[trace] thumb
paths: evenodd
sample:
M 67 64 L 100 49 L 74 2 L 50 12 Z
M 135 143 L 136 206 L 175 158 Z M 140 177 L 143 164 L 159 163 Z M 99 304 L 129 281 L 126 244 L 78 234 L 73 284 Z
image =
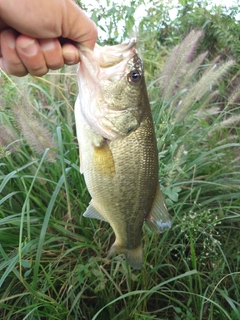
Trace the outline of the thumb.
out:
M 71 1 L 66 1 L 66 6 L 64 12 L 62 12 L 62 37 L 67 38 L 75 42 L 80 43 L 88 48 L 93 49 L 98 35 L 96 26 L 94 22 L 88 18 L 84 11 L 78 7 L 78 6 L 74 1 L 70 0 Z

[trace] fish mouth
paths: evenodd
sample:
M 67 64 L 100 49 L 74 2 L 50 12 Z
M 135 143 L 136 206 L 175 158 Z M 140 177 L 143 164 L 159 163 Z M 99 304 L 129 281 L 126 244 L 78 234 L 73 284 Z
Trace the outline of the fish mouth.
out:
M 120 44 L 112 46 L 104 45 L 106 46 L 102 47 L 97 44 L 95 46 L 94 51 L 93 51 L 86 47 L 82 45 L 78 44 L 80 58 L 82 63 L 90 70 L 94 71 L 94 69 L 90 68 L 86 62 L 85 57 L 90 58 L 91 62 L 97 64 L 99 68 L 108 68 L 117 65 L 122 61 L 131 59 L 136 52 L 136 45 L 137 41 L 136 38 L 131 38 Z
M 113 46 L 106 46 L 104 47 L 104 51 L 101 52 L 99 58 L 99 66 L 102 68 L 107 68 L 118 64 L 122 61 L 127 59 L 131 59 L 131 58 L 135 52 L 132 52 L 135 50 L 130 50 L 136 47 L 136 38 L 132 38 L 120 44 Z

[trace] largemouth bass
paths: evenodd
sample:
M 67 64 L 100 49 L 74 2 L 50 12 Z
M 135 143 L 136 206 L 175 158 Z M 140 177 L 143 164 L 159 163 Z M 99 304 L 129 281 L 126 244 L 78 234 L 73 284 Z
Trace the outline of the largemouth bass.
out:
M 143 63 L 136 49 L 136 40 L 132 39 L 119 45 L 101 47 L 97 45 L 93 51 L 80 45 L 79 48 L 81 61 L 78 73 L 79 94 L 75 106 L 75 114 L 80 154 L 80 169 L 84 176 L 88 190 L 92 198 L 89 206 L 84 214 L 85 217 L 103 220 L 108 222 L 114 231 L 116 239 L 110 250 L 108 257 L 120 253 L 124 254 L 128 262 L 133 268 L 141 269 L 143 261 L 142 245 L 141 240 L 144 220 L 152 231 L 161 232 L 171 227 L 171 222 L 158 181 L 158 154 L 153 122 L 143 72 Z

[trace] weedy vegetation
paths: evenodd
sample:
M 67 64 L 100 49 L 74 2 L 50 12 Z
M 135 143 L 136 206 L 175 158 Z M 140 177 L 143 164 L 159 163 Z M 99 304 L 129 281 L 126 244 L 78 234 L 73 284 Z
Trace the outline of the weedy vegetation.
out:
M 239 112 L 240 88 L 236 62 L 234 58 L 210 57 L 207 51 L 197 52 L 203 37 L 203 31 L 192 30 L 164 59 L 166 47 L 160 61 L 148 62 L 150 46 L 146 47 L 144 35 L 139 40 L 139 48 L 145 61 L 148 88 L 154 119 L 158 144 L 160 181 L 173 221 L 173 228 L 162 235 L 154 234 L 144 227 L 143 234 L 145 263 L 141 271 L 132 270 L 121 255 L 109 260 L 104 257 L 114 240 L 112 231 L 107 223 L 81 217 L 90 199 L 82 176 L 79 171 L 79 157 L 74 123 L 73 108 L 77 92 L 75 67 L 53 72 L 42 78 L 26 77 L 22 79 L 11 77 L 1 71 L 0 104 L 0 320 L 37 319 L 77 319 L 148 320 L 152 319 L 223 320 L 227 319 L 236 320 L 240 318 L 240 208 L 240 119 Z M 159 42 L 153 37 L 152 46 Z

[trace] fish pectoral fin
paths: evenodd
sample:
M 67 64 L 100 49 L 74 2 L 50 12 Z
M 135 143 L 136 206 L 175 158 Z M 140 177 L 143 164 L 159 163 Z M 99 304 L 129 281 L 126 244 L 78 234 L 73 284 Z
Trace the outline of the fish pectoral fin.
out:
M 100 146 L 94 146 L 93 159 L 92 158 L 93 165 L 98 173 L 101 173 L 102 175 L 111 177 L 114 176 L 115 172 L 115 164 L 112 152 L 107 141 L 103 140 Z
M 162 192 L 160 188 L 160 186 L 158 186 L 157 190 L 153 204 L 150 214 L 147 217 L 145 221 L 147 226 L 148 226 L 151 231 L 159 233 L 163 232 L 171 228 L 172 223 L 171 222 L 171 218 L 166 207 L 164 197 Z
M 84 213 L 83 214 L 84 217 L 89 218 L 93 218 L 104 221 L 108 222 L 99 212 L 97 209 L 96 210 L 94 206 L 91 201 L 88 207 Z
M 116 254 L 124 254 L 128 263 L 132 268 L 136 269 L 140 269 L 142 268 L 143 260 L 143 256 L 142 245 L 140 245 L 136 248 L 130 249 L 122 247 L 114 243 L 111 248 L 107 256 L 107 258 L 109 258 Z

